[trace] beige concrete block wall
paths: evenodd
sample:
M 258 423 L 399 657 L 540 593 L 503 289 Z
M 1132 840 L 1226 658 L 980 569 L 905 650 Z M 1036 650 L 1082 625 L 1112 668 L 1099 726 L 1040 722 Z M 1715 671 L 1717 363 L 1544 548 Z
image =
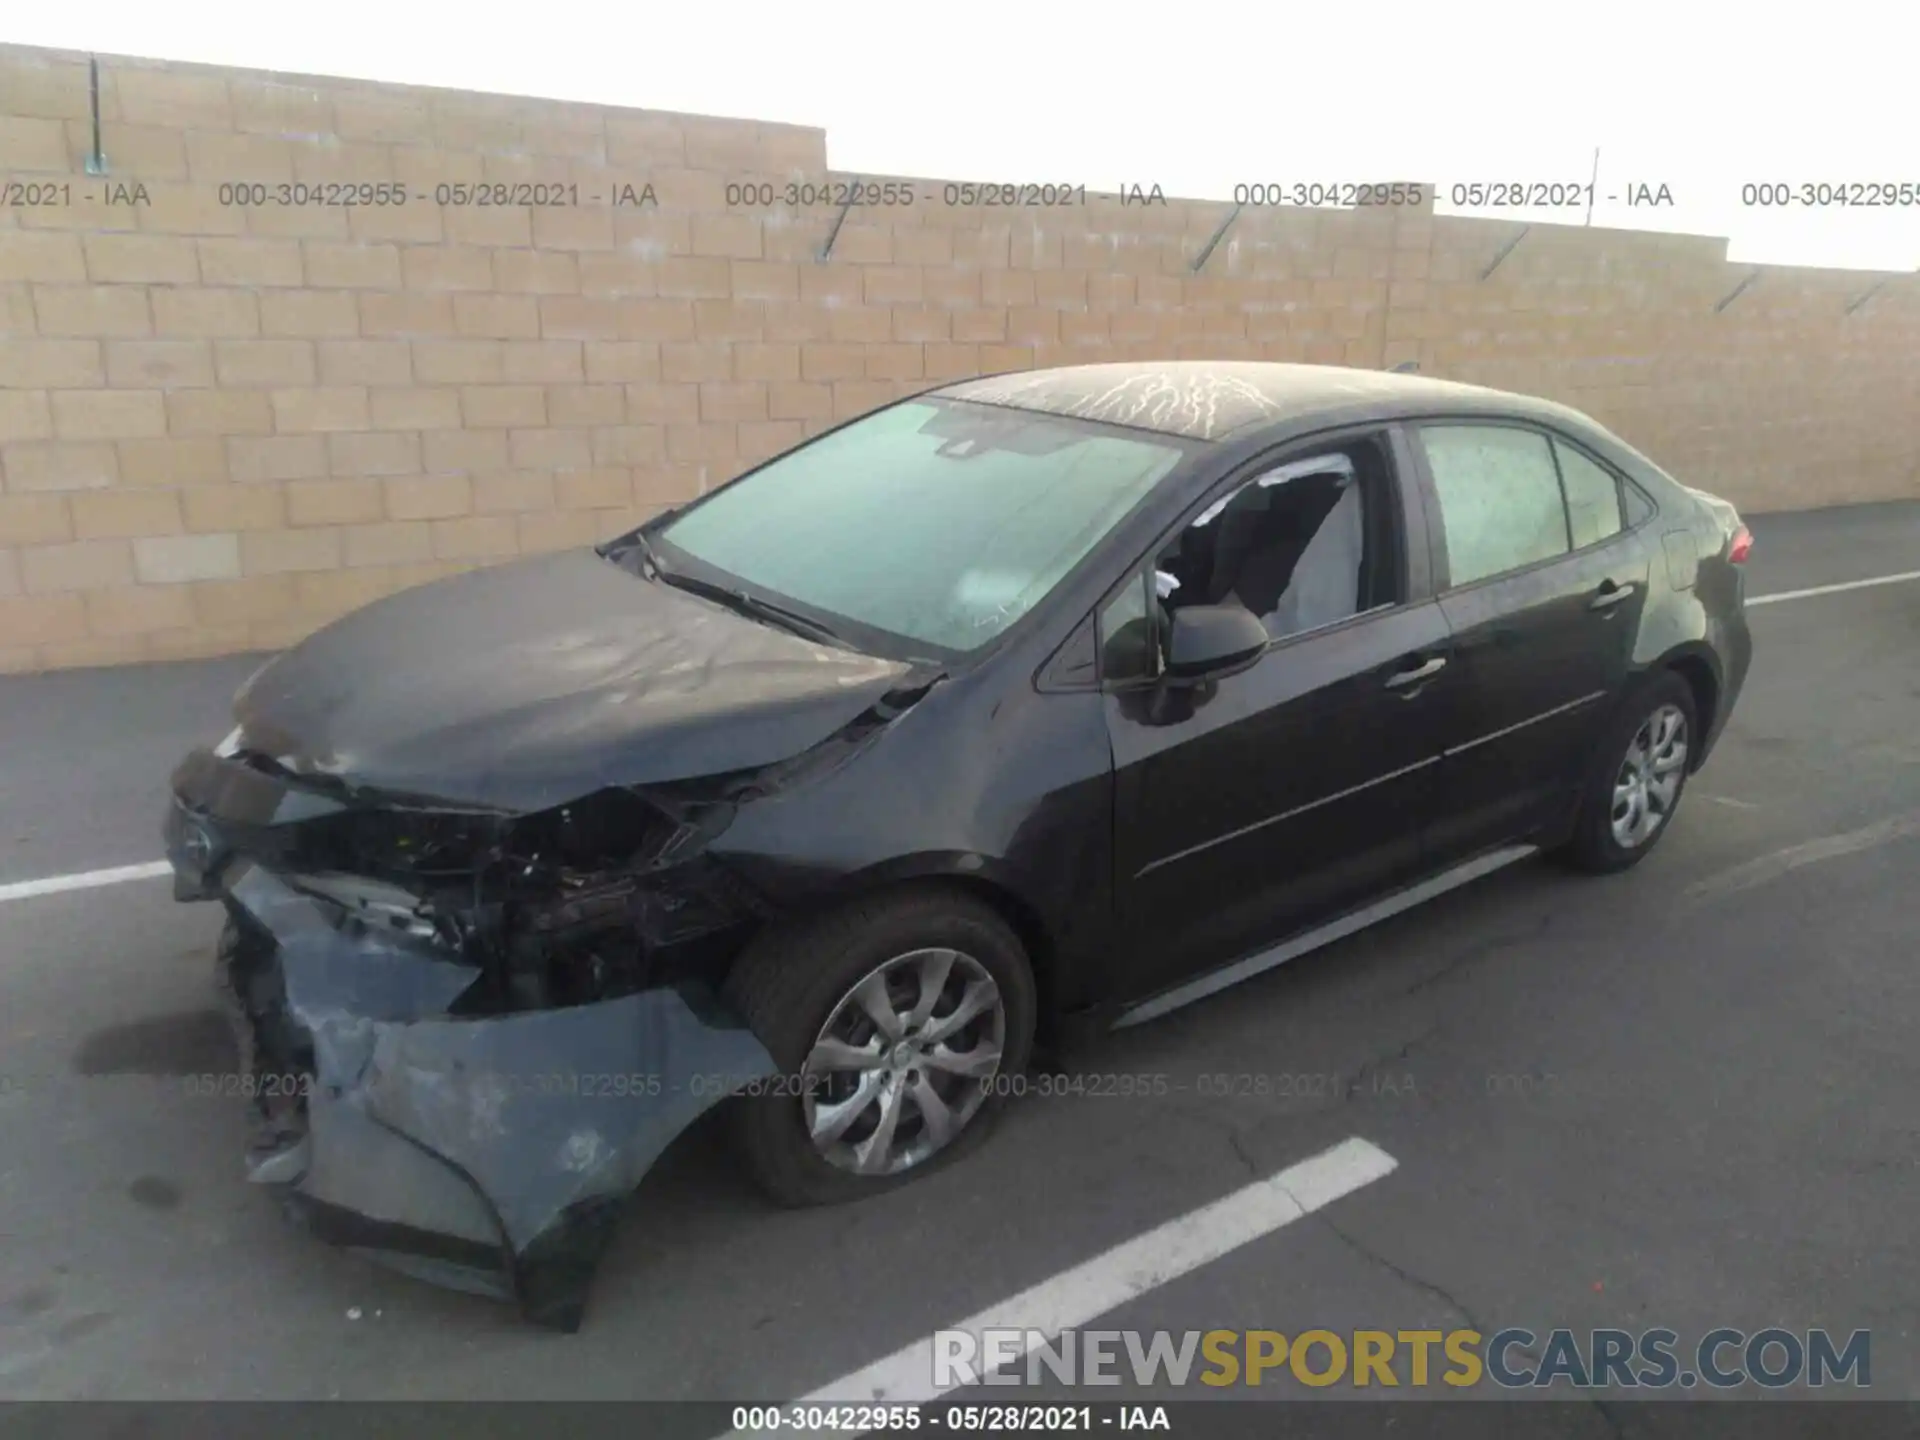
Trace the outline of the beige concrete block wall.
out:
M 1718 311 L 1753 268 L 1725 263 L 1725 241 L 1536 225 L 1485 280 L 1521 226 L 1412 212 L 1245 211 L 1197 276 L 1191 266 L 1229 207 L 1198 202 L 1007 209 L 943 205 L 941 181 L 918 181 L 914 206 L 854 208 L 822 262 L 835 207 L 729 208 L 729 182 L 829 182 L 821 130 L 102 56 L 105 180 L 85 173 L 91 128 L 85 56 L 0 46 L 0 239 L 0 671 L 115 663 L 279 647 L 375 597 L 477 564 L 603 539 L 842 419 L 950 377 L 1106 358 L 1239 357 L 1381 367 L 1416 359 L 1425 373 L 1547 394 L 1586 409 L 1679 474 L 1754 511 L 1920 496 L 1920 285 L 1897 277 L 1849 314 L 1875 276 L 1774 267 Z M 404 203 L 222 204 L 221 184 L 404 186 Z M 577 205 L 435 204 L 437 185 L 577 185 Z

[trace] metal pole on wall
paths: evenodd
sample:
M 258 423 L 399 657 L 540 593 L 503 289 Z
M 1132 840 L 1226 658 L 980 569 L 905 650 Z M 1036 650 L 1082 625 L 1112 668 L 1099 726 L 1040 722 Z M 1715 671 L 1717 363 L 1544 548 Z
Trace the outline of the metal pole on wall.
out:
M 1891 281 L 1900 277 L 1896 275 L 1888 275 L 1878 280 L 1846 307 L 1845 314 L 1850 316 L 1862 309 L 1873 296 L 1888 285 Z M 1913 274 L 1920 275 L 1920 268 L 1916 268 Z
M 96 57 L 89 57 L 89 91 L 91 122 L 91 150 L 85 162 L 86 172 L 91 175 L 104 175 L 106 171 L 106 160 L 102 148 L 99 85 L 99 69 Z

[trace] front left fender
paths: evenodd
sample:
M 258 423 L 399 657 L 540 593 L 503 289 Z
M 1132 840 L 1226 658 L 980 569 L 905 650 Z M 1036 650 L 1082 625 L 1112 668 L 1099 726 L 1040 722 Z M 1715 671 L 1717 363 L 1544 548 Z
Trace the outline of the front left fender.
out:
M 250 1162 L 251 1179 L 277 1187 L 330 1238 L 439 1283 L 508 1296 L 535 1322 L 573 1331 L 583 1318 L 589 1283 L 621 1206 L 671 1141 L 721 1100 L 777 1069 L 764 1048 L 715 995 L 691 983 L 560 1009 L 465 1017 L 454 1006 L 480 972 L 410 939 L 336 925 L 314 901 L 263 870 L 252 867 L 228 891 L 243 937 L 224 954 L 223 976 L 241 1022 L 241 1039 L 258 1087 L 289 1091 L 293 1074 L 304 1071 L 305 1117 L 281 1106 L 263 1121 Z

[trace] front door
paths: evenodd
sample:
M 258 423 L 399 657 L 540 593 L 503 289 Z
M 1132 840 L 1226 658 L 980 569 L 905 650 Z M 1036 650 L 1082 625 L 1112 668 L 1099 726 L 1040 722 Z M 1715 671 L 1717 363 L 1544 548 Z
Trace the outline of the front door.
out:
M 1139 998 L 1300 931 L 1410 877 L 1419 865 L 1419 824 L 1438 756 L 1427 714 L 1455 683 L 1446 618 L 1426 592 L 1425 569 L 1405 564 L 1403 515 L 1389 436 L 1377 431 L 1282 454 L 1246 473 L 1176 533 L 1101 610 L 1103 684 L 1116 771 L 1116 889 L 1127 973 L 1119 978 L 1126 998 Z M 1272 639 L 1254 666 L 1193 689 L 1171 688 L 1157 674 L 1170 615 L 1186 603 L 1243 605 L 1262 618 Z

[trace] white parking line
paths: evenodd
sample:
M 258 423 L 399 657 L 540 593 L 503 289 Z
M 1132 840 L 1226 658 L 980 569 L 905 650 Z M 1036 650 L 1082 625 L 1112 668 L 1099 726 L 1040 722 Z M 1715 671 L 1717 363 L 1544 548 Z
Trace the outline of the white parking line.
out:
M 105 886 L 128 881 L 160 877 L 171 873 L 171 866 L 166 860 L 127 866 L 76 873 L 0 885 L 0 902 Z
M 1779 849 L 1695 882 L 1682 893 L 1687 903 L 1709 898 L 1717 900 L 1773 881 L 1798 868 L 1874 848 L 1920 834 L 1920 809 L 1856 829 Z
M 1371 1143 L 1356 1137 L 1094 1257 L 949 1328 L 976 1333 L 990 1328 L 1042 1332 L 1048 1341 L 1255 1240 L 1272 1233 L 1393 1172 L 1398 1162 Z M 792 1403 L 799 1406 L 841 1403 L 923 1404 L 956 1387 L 936 1385 L 934 1339 L 931 1335 Z
M 1920 570 L 1882 576 L 1748 598 L 1746 604 L 1751 607 L 1887 585 L 1920 580 Z

